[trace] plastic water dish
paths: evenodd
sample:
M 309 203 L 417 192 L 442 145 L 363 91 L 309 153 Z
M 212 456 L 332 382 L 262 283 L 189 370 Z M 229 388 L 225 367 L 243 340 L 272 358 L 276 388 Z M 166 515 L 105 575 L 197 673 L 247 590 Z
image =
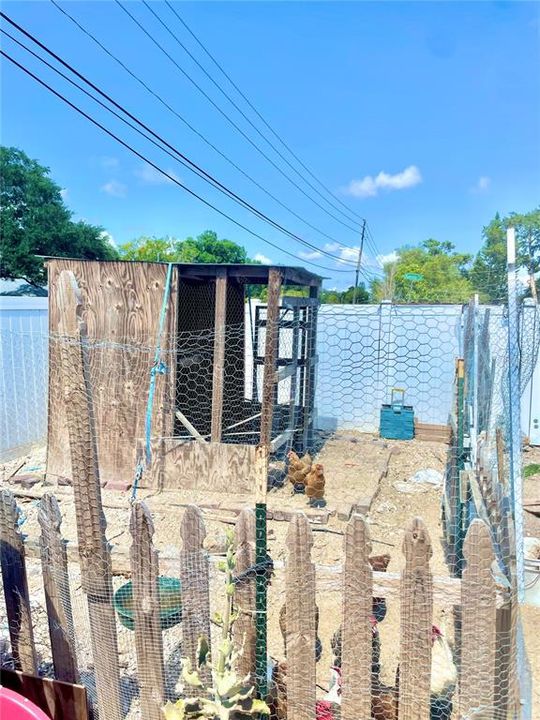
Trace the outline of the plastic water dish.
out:
M 169 629 L 181 621 L 181 585 L 179 579 L 160 576 L 158 580 L 158 586 L 160 609 L 160 622 L 161 630 Z M 121 624 L 130 630 L 134 630 L 135 624 L 133 601 L 133 591 L 132 580 L 118 588 L 114 595 L 114 606 Z
M 50 720 L 50 717 L 47 715 L 29 700 L 15 692 L 6 688 L 0 686 L 0 717 L 4 720 Z

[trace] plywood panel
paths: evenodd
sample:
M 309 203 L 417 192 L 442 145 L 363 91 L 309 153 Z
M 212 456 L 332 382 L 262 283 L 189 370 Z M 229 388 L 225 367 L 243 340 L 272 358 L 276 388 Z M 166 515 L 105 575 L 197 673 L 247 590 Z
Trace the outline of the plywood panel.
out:
M 113 480 L 129 480 L 135 470 L 136 438 L 143 437 L 151 369 L 154 361 L 156 339 L 168 265 L 124 262 L 91 262 L 67 260 L 53 260 L 48 263 L 49 279 L 49 333 L 56 336 L 62 310 L 59 300 L 57 285 L 59 273 L 65 269 L 71 270 L 77 279 L 83 305 L 82 317 L 87 326 L 89 347 L 88 354 L 94 404 L 100 474 L 103 483 Z M 66 418 L 62 400 L 62 389 L 59 376 L 61 340 L 51 337 L 49 349 L 50 370 L 49 382 L 48 462 L 46 471 L 52 481 L 57 476 L 71 478 L 67 439 Z M 153 409 L 152 434 L 158 436 L 171 435 L 173 428 L 175 372 L 174 338 L 176 331 L 177 273 L 174 269 L 168 311 L 162 344 L 167 373 L 156 375 L 156 388 Z
M 196 441 L 179 441 L 172 438 L 153 442 L 153 462 L 151 470 L 143 478 L 143 484 L 148 487 L 163 489 L 194 489 L 228 493 L 250 492 L 254 490 L 254 469 L 256 446 L 240 444 L 236 445 L 221 443 L 203 443 Z

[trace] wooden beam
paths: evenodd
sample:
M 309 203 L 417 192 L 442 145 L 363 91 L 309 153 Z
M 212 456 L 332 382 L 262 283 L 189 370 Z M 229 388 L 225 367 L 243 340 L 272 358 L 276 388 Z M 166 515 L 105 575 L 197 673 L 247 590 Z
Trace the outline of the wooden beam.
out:
M 87 597 L 99 713 L 110 720 L 122 720 L 123 716 L 120 699 L 118 649 L 115 611 L 113 605 L 113 594 L 110 552 L 105 532 L 106 524 L 102 506 L 95 427 L 88 359 L 86 355 L 86 328 L 82 321 L 82 301 L 74 274 L 64 269 L 59 275 L 57 289 L 61 313 L 58 327 L 61 349 L 60 374 L 67 421 L 81 571 L 81 586 Z
M 41 530 L 40 542 L 42 570 L 52 655 L 56 679 L 75 684 L 79 682 L 79 675 L 77 663 L 74 626 L 69 581 L 66 544 L 61 535 L 61 527 L 62 517 L 57 499 L 53 495 L 46 493 L 39 504 L 38 519 Z
M 178 408 L 175 412 L 177 418 L 188 432 L 196 439 L 201 442 L 206 442 L 206 440 L 196 429 L 185 416 Z
M 402 575 L 401 586 L 400 664 L 399 701 L 399 720 L 425 720 L 430 717 L 430 690 L 433 612 L 433 581 L 429 564 L 432 554 L 431 541 L 426 527 L 420 518 L 415 518 L 406 532 L 403 543 L 403 550 L 405 557 L 405 568 Z
M 224 361 L 225 357 L 226 323 L 227 285 L 227 272 L 225 268 L 219 268 L 215 282 L 215 302 L 214 335 L 213 379 L 212 400 L 211 439 L 215 443 L 221 441 L 223 406 Z
M 256 589 L 254 582 L 240 582 L 235 586 L 234 603 L 239 615 L 233 627 L 234 638 L 236 646 L 242 649 L 237 660 L 236 670 L 240 678 L 249 674 L 252 678 L 255 671 L 255 659 L 256 633 L 255 629 Z M 235 543 L 236 559 L 235 572 L 237 576 L 251 568 L 255 563 L 255 512 L 247 506 L 241 512 L 236 523 L 235 532 Z
M 25 562 L 25 550 L 18 523 L 19 511 L 13 494 L 8 490 L 0 490 L 0 521 L 1 567 L 8 626 L 14 662 L 17 669 L 32 674 L 37 673 L 37 663 L 33 632 L 28 585 Z
M 154 529 L 150 513 L 142 501 L 133 503 L 130 520 L 130 530 L 133 540 L 130 554 L 133 589 L 134 627 L 137 659 L 137 670 L 140 688 L 141 716 L 147 720 L 162 720 L 165 691 L 164 678 L 163 644 L 160 623 L 160 607 L 158 583 L 159 570 L 157 553 L 153 546 Z
M 285 574 L 285 583 L 287 615 L 285 637 L 285 642 L 287 669 L 287 717 L 296 720 L 315 720 L 316 688 L 316 660 L 315 656 L 316 638 L 315 567 L 311 558 L 313 535 L 306 516 L 299 512 L 290 523 L 286 540 L 288 551 Z
M 265 346 L 265 354 L 262 397 L 260 439 L 260 443 L 269 447 L 271 442 L 274 399 L 274 387 L 276 360 L 278 355 L 279 317 L 279 309 L 280 293 L 283 277 L 280 270 L 272 268 L 269 273 L 267 309 L 267 316 Z
M 270 451 L 273 453 L 289 440 L 292 434 L 292 429 L 288 429 L 284 431 L 273 440 L 271 441 L 270 446 Z
M 372 655 L 372 644 L 373 640 L 370 619 L 372 612 L 373 574 L 369 559 L 371 548 L 368 525 L 360 515 L 354 515 L 347 526 L 344 542 L 345 561 L 343 575 L 342 620 L 342 720 L 371 720 Z

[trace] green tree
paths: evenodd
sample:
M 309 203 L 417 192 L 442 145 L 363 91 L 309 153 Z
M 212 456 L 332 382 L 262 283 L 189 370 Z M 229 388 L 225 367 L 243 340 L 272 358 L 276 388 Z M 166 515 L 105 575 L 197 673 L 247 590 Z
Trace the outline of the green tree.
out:
M 180 262 L 195 263 L 246 263 L 250 262 L 246 251 L 244 247 L 232 241 L 225 239 L 218 239 L 217 233 L 213 231 L 208 230 L 194 238 L 188 237 L 187 239 L 177 244 L 177 251 Z
M 71 220 L 72 214 L 63 201 L 60 188 L 49 176 L 49 169 L 32 160 L 20 149 L 1 146 L 0 151 L 0 246 L 1 250 L 0 277 L 4 279 L 21 279 L 36 287 L 46 285 L 47 278 L 42 256 L 73 257 L 87 259 L 113 259 L 117 257 L 116 250 L 108 241 L 103 228 Z
M 169 237 L 158 238 L 156 237 L 142 236 L 134 240 L 126 243 L 119 246 L 120 259 L 134 261 L 161 262 L 169 262 L 178 261 L 178 255 L 176 247 L 179 241 Z
M 482 301 L 491 302 L 505 302 L 507 295 L 507 258 L 506 231 L 509 226 L 516 227 L 517 261 L 518 266 L 526 268 L 531 279 L 540 268 L 540 207 L 530 212 L 523 214 L 511 213 L 506 217 L 501 217 L 498 212 L 491 222 L 483 228 L 482 236 L 484 241 L 482 247 L 476 256 L 470 272 L 470 278 L 474 288 L 479 294 Z
M 427 303 L 459 303 L 467 301 L 473 292 L 472 286 L 467 276 L 468 266 L 471 259 L 470 255 L 455 252 L 454 245 L 448 241 L 442 242 L 432 239 L 428 239 L 416 247 L 403 247 L 397 251 L 398 258 L 395 262 L 387 263 L 384 267 L 384 279 L 372 282 L 371 287 L 373 301 L 379 302 L 384 299 L 391 299 L 398 302 Z
M 320 301 L 324 304 L 353 304 L 355 296 L 354 286 L 350 286 L 347 290 L 341 291 L 334 289 L 326 290 L 322 290 L 320 294 Z M 363 283 L 360 283 L 356 291 L 356 304 L 364 304 L 369 302 L 369 294 Z
M 194 238 L 190 237 L 183 241 L 173 237 L 153 237 L 143 236 L 120 246 L 119 250 L 122 259 L 152 261 L 188 263 L 247 263 L 251 262 L 244 247 L 232 241 L 225 239 L 219 239 L 216 232 L 208 230 Z

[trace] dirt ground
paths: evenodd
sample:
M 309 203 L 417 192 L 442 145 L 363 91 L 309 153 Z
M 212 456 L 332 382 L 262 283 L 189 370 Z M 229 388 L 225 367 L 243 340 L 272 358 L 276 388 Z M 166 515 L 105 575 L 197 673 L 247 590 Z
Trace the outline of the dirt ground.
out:
M 416 515 L 423 519 L 432 540 L 433 554 L 431 565 L 434 575 L 449 576 L 443 554 L 439 487 L 407 482 L 417 471 L 430 469 L 443 473 L 448 448 L 444 443 L 381 441 L 371 435 L 346 432 L 327 438 L 316 458 L 325 467 L 326 495 L 330 512 L 353 504 L 367 512 L 374 554 L 390 553 L 389 572 L 398 572 L 403 565 L 402 542 L 404 529 Z M 162 558 L 168 558 L 161 567 L 172 567 L 180 549 L 179 524 L 184 510 L 179 503 L 216 501 L 208 493 L 167 493 L 167 504 L 156 494 L 147 498 L 155 523 L 155 543 Z M 330 641 L 339 624 L 341 592 L 326 591 L 317 595 L 320 617 L 319 631 L 323 652 L 317 667 L 319 685 L 327 688 L 332 657 Z M 70 562 L 70 577 L 78 642 L 77 649 L 85 683 L 92 688 L 93 673 L 85 598 L 81 590 L 78 565 Z M 335 512 L 324 525 L 315 526 L 312 560 L 318 565 L 338 566 L 343 559 L 343 532 L 346 522 Z M 105 507 L 108 538 L 115 550 L 128 551 L 131 540 L 128 529 L 129 495 L 113 491 L 103 491 L 104 502 L 120 507 Z M 38 651 L 44 662 L 42 669 L 46 672 L 50 654 L 39 561 L 31 558 L 28 562 L 29 582 Z M 388 617 L 379 625 L 381 641 L 382 680 L 393 685 L 397 660 L 396 640 L 399 636 L 399 602 L 388 601 Z M 138 718 L 135 680 L 136 668 L 133 632 L 120 628 L 119 645 L 124 697 L 134 702 L 124 708 L 130 720 Z M 274 657 L 283 658 L 283 644 L 277 616 L 285 598 L 282 575 L 274 578 L 269 590 L 269 652 Z M 537 632 L 540 608 L 524 608 L 523 614 L 528 652 L 536 688 L 540 687 L 540 641 Z M 181 652 L 181 624 L 164 633 L 167 685 L 173 689 L 179 676 Z M 11 473 L 43 472 L 45 460 L 44 449 L 37 449 L 24 458 L 26 465 L 13 461 L 0 468 L 0 479 L 6 484 Z M 268 495 L 268 509 L 308 509 L 305 495 L 291 495 L 290 486 L 272 489 Z M 276 563 L 286 559 L 287 522 L 270 520 L 268 526 L 269 552 Z M 74 507 L 69 489 L 62 488 L 58 495 L 63 516 L 62 533 L 69 541 L 76 542 Z M 26 518 L 23 528 L 30 541 L 38 539 L 37 500 L 18 498 Z M 208 518 L 206 546 L 213 551 L 222 546 L 226 524 Z M 222 577 L 213 572 L 211 581 L 212 611 L 221 609 Z M 435 607 L 435 622 L 450 631 L 451 620 L 446 621 L 440 607 Z M 534 492 L 540 481 L 527 481 L 526 491 Z M 537 709 L 533 717 L 540 717 L 540 690 L 536 689 Z M 527 531 L 540 537 L 540 531 L 527 523 Z M 114 578 L 115 589 L 126 581 L 119 575 Z M 31 489 L 55 492 L 54 488 L 37 485 Z M 380 477 L 391 450 L 387 474 Z M 2 635 L 6 632 L 5 617 L 0 617 Z M 535 451 L 524 462 L 537 462 Z

